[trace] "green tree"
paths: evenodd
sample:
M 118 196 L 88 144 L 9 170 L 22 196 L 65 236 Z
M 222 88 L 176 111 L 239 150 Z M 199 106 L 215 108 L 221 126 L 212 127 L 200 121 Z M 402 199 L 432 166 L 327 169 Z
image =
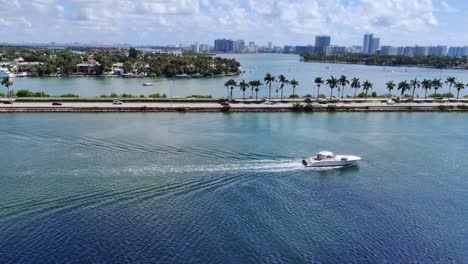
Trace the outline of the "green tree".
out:
M 230 90 L 230 97 L 232 101 L 233 98 L 233 91 L 234 87 L 238 86 L 237 85 L 237 83 L 234 79 L 230 79 L 224 84 L 228 89 L 228 98 L 229 96 L 229 88 Z
M 456 82 L 454 86 L 457 91 L 457 101 L 459 98 L 459 94 L 461 90 L 465 88 L 465 84 L 461 82 Z
M 280 84 L 280 88 L 279 88 L 281 91 L 281 102 L 283 99 L 283 94 L 284 86 L 289 83 L 289 82 L 284 75 L 282 75 L 282 74 L 278 76 L 278 81 Z
M 434 89 L 434 96 L 436 96 L 437 92 L 438 89 L 442 88 L 443 84 L 442 86 L 442 82 L 441 79 L 434 79 L 432 82 L 432 86 Z
M 260 89 L 259 87 L 262 85 L 264 85 L 259 81 L 261 80 L 252 80 L 254 81 L 250 81 L 249 83 L 251 87 L 255 87 L 256 98 L 255 96 L 256 101 L 258 101 L 258 93 Z
M 401 81 L 398 85 L 398 90 L 401 90 L 401 96 L 404 96 L 405 91 L 410 89 L 410 87 L 411 87 L 409 83 L 405 80 L 406 81 Z
M 317 89 L 317 100 L 319 97 L 320 93 L 319 93 L 321 85 L 324 84 L 324 80 L 320 77 L 316 77 L 314 81 L 315 85 L 316 83 Z
M 134 68 L 133 61 L 131 60 L 126 60 L 123 65 L 124 72 L 127 73 L 133 73 L 133 66 Z
M 338 79 L 337 79 L 333 76 L 331 76 L 331 78 L 326 80 L 326 84 L 329 86 L 330 90 L 330 100 L 332 99 L 333 95 L 333 89 L 337 87 L 338 87 Z
M 387 89 L 389 92 L 390 99 L 392 96 L 392 90 L 395 88 L 396 84 L 392 81 L 388 81 L 386 84 Z
M 451 89 L 453 85 L 454 87 L 456 83 L 457 85 L 456 77 L 448 76 L 445 82 L 445 83 L 449 85 L 449 94 L 451 93 Z
M 129 50 L 128 55 L 129 58 L 136 59 L 138 58 L 138 54 L 139 54 L 138 50 L 134 49 L 136 48 L 131 47 Z
M 271 101 L 271 87 L 272 83 L 276 81 L 275 76 L 273 76 L 269 73 L 268 72 L 264 78 L 265 83 L 269 86 L 269 101 Z
M 341 98 L 345 97 L 344 96 L 344 92 L 345 86 L 349 84 L 350 83 L 346 76 L 344 75 L 342 75 L 338 80 L 339 85 L 343 86 L 342 87 L 342 93 Z M 339 94 L 338 95 L 339 97 Z
M 250 86 L 249 85 L 245 80 L 243 80 L 238 84 L 240 85 L 238 85 L 243 93 L 243 100 L 245 100 L 245 93 L 246 89 Z
M 414 100 L 415 90 L 421 87 L 421 85 L 420 81 L 418 81 L 415 77 L 415 79 L 410 81 L 410 86 L 411 86 L 413 90 L 412 91 L 412 100 Z
M 249 85 L 251 89 L 251 96 L 249 97 L 253 98 L 254 89 L 255 89 L 256 80 L 252 80 L 248 82 Z
M 366 80 L 367 81 L 364 81 L 363 85 L 363 89 L 366 93 L 366 100 L 367 102 L 368 94 L 368 90 L 371 89 L 372 89 L 373 85 L 370 81 Z
M 357 95 L 357 91 L 360 89 L 361 85 L 360 80 L 361 79 L 354 77 L 351 82 L 351 86 L 354 90 L 355 89 L 354 97 L 355 99 Z
M 432 81 L 427 79 L 424 79 L 421 83 L 422 87 L 425 91 L 425 99 L 427 99 L 427 91 L 431 89 L 432 87 Z
M 60 68 L 60 73 L 65 75 L 69 75 L 76 69 L 76 65 L 80 63 L 80 57 L 76 54 L 69 50 L 65 50 L 57 53 L 56 64 L 57 68 Z
M 299 82 L 297 80 L 293 79 L 288 83 L 290 83 L 293 89 L 293 102 L 295 99 L 295 89 L 299 84 Z
M 11 101 L 11 95 L 10 90 L 9 90 L 12 85 L 13 87 L 13 82 L 11 81 L 9 77 L 4 77 L 1 82 L 1 85 L 5 86 L 7 88 L 7 92 L 8 100 Z

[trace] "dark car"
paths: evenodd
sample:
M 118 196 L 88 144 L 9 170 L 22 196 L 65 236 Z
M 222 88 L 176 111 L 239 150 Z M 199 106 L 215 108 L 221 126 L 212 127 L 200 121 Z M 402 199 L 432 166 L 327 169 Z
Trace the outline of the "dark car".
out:
M 3 104 L 13 104 L 13 102 L 9 101 L 4 101 Z
M 55 106 L 60 106 L 63 104 L 59 102 L 53 102 L 52 105 Z
M 221 104 L 219 105 L 225 106 L 229 106 L 230 104 L 228 102 L 224 101 L 219 103 Z

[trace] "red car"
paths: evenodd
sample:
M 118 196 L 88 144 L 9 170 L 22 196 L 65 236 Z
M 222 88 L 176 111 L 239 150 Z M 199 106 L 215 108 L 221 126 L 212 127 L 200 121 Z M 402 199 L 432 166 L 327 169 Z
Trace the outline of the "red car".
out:
M 63 104 L 59 102 L 53 102 L 52 105 L 55 106 L 60 106 Z
M 219 105 L 225 106 L 229 106 L 230 104 L 228 102 L 224 101 L 219 103 L 221 104 Z

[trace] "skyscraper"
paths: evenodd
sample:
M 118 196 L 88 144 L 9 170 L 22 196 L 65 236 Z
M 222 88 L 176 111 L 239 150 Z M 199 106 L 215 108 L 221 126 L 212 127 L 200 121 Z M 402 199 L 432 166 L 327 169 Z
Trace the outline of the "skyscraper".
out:
M 380 47 L 380 38 L 374 38 L 374 34 L 366 34 L 364 35 L 363 48 L 363 53 L 370 54 L 375 54 L 376 52 Z
M 363 47 L 362 52 L 365 53 L 370 53 L 372 40 L 373 38 L 373 34 L 365 34 L 364 36 Z
M 373 54 L 375 54 L 380 48 L 380 38 L 372 38 L 371 45 L 370 53 Z
M 320 35 L 315 37 L 315 53 L 324 54 L 326 53 L 326 47 L 330 46 L 331 40 L 330 36 L 324 35 Z
M 236 52 L 244 52 L 245 48 L 245 41 L 243 40 L 238 40 L 233 42 L 233 51 Z
M 222 39 L 216 39 L 214 43 L 214 50 L 218 52 L 232 52 L 233 50 L 233 42 L 232 40 Z

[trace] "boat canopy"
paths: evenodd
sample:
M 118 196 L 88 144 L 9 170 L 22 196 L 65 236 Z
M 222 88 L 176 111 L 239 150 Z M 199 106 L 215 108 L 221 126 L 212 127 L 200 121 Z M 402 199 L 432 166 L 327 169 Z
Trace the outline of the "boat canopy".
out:
M 333 156 L 333 153 L 328 151 L 319 151 L 321 152 L 317 153 L 317 155 L 324 156 Z

